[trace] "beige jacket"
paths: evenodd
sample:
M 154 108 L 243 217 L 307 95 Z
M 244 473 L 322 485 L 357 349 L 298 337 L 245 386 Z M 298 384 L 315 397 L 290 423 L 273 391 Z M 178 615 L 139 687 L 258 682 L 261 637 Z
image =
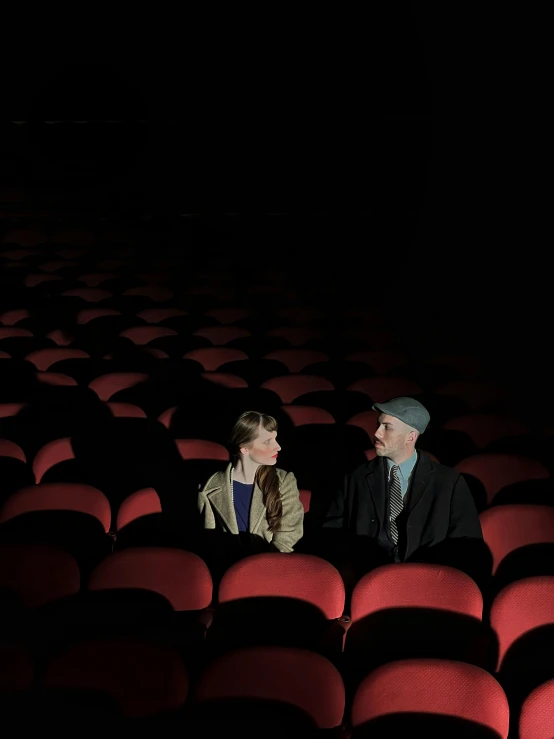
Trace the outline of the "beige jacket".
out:
M 254 488 L 249 517 L 249 532 L 252 537 L 260 537 L 280 552 L 293 552 L 293 548 L 303 535 L 304 510 L 299 497 L 297 482 L 294 474 L 277 468 L 283 512 L 279 530 L 274 532 L 269 532 L 262 492 L 256 484 Z M 212 475 L 198 495 L 198 507 L 205 529 L 215 529 L 235 535 L 239 534 L 231 491 L 231 476 L 232 463 L 226 469 Z

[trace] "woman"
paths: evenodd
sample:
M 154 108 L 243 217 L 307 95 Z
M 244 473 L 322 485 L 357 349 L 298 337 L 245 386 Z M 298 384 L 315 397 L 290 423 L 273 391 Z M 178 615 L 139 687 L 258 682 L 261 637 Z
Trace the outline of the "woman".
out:
M 243 555 L 260 551 L 293 552 L 294 545 L 302 538 L 304 513 L 295 475 L 276 467 L 278 455 L 281 448 L 277 441 L 277 420 L 271 416 L 253 411 L 246 411 L 238 418 L 231 432 L 230 439 L 231 462 L 225 470 L 213 474 L 198 495 L 198 505 L 206 535 L 214 534 L 213 546 L 208 547 L 213 554 L 238 558 Z

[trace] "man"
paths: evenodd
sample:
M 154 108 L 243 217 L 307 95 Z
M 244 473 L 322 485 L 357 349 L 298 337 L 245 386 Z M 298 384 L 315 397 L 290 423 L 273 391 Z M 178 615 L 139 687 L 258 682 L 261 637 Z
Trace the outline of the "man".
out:
M 348 571 L 356 578 L 379 564 L 408 561 L 434 561 L 460 568 L 477 578 L 475 557 L 483 553 L 483 538 L 477 510 L 466 481 L 457 471 L 434 461 L 416 450 L 416 443 L 430 421 L 429 413 L 419 401 L 408 397 L 398 397 L 386 402 L 373 404 L 373 409 L 379 411 L 378 423 L 374 438 L 375 458 L 359 466 L 346 476 L 342 488 L 328 510 L 323 524 L 325 539 L 335 531 L 338 538 L 332 548 L 338 566 L 346 564 Z

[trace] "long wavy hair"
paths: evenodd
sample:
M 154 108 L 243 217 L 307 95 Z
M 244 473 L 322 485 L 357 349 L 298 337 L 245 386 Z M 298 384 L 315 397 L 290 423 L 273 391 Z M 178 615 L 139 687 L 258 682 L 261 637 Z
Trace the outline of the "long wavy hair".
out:
M 260 426 L 267 432 L 277 432 L 278 424 L 274 417 L 255 411 L 244 411 L 236 421 L 231 431 L 229 439 L 229 451 L 234 465 L 239 457 L 241 447 L 250 445 L 259 435 Z M 277 473 L 274 465 L 260 465 L 257 470 L 254 481 L 262 491 L 268 527 L 272 532 L 278 529 L 282 516 L 282 504 Z

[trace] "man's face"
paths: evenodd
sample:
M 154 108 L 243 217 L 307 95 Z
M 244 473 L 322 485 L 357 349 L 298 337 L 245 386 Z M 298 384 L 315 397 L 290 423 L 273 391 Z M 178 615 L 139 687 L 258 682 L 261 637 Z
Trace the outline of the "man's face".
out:
M 378 416 L 378 425 L 374 437 L 374 443 L 376 455 L 382 457 L 387 457 L 398 464 L 407 459 L 411 456 L 414 450 L 414 444 L 417 437 L 417 433 L 414 429 L 395 417 L 382 413 Z

